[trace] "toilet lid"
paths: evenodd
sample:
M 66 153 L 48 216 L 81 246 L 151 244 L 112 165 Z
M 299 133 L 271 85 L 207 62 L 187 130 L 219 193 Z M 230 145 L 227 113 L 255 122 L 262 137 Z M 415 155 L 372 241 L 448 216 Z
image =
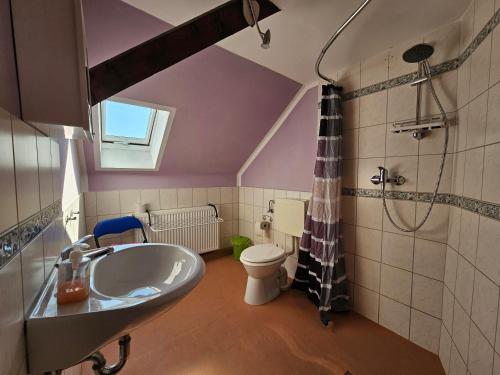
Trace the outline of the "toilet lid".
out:
M 256 245 L 248 248 L 243 251 L 240 258 L 248 262 L 257 263 L 261 263 L 270 262 L 280 258 L 284 255 L 284 250 L 280 248 L 270 244 L 265 244 L 261 245 Z

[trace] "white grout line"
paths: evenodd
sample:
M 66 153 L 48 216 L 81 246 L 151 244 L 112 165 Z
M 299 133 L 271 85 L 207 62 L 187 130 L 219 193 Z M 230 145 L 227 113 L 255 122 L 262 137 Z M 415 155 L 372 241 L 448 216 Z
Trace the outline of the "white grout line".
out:
M 237 174 L 237 186 L 241 186 L 241 180 L 244 173 L 257 157 L 267 144 L 281 127 L 286 120 L 299 102 L 310 89 L 319 85 L 319 82 L 315 81 L 307 85 L 303 85 L 288 104 L 272 127 L 269 130 L 256 147 L 241 167 Z

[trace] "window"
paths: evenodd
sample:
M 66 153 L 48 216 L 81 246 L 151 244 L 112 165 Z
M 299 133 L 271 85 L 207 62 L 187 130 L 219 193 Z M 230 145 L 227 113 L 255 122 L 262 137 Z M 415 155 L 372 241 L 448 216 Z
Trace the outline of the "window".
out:
M 104 101 L 92 109 L 93 121 L 98 123 L 94 145 L 95 166 L 97 170 L 158 170 L 160 166 L 175 113 L 175 108 L 114 97 Z
M 106 100 L 101 106 L 102 141 L 106 142 L 128 144 L 149 145 L 151 141 L 151 136 L 157 114 L 157 109 L 136 104 L 131 104 L 126 102 L 114 100 Z

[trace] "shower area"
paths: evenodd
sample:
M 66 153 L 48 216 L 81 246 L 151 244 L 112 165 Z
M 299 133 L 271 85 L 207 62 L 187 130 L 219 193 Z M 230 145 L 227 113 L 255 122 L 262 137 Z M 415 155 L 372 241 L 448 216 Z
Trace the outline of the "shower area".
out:
M 335 83 L 343 87 L 343 184 L 341 229 L 353 310 L 439 356 L 446 373 L 490 374 L 499 370 L 500 333 L 497 329 L 500 274 L 500 257 L 498 247 L 500 224 L 498 187 L 500 170 L 499 125 L 500 85 L 500 33 L 496 27 L 500 20 L 500 13 L 492 2 L 477 0 L 472 2 L 462 18 L 427 34 L 391 48 L 334 74 Z

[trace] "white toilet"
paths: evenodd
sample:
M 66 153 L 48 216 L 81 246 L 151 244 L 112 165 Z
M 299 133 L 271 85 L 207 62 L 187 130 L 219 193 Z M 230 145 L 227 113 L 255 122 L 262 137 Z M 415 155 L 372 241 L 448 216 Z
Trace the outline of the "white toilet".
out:
M 248 274 L 246 290 L 244 300 L 247 304 L 254 305 L 260 305 L 268 302 L 277 297 L 280 293 L 282 288 L 285 289 L 288 281 L 286 270 L 282 266 L 288 256 L 293 254 L 294 250 L 287 253 L 285 250 L 272 244 L 262 244 L 249 247 L 241 253 L 240 260 Z M 276 230 L 295 237 L 296 238 L 302 235 L 304 220 L 307 209 L 307 201 L 299 199 L 277 199 L 274 206 L 274 219 L 273 224 Z
M 250 247 L 244 250 L 240 256 L 240 260 L 248 274 L 247 286 L 244 299 L 246 303 L 253 305 L 259 305 L 268 302 L 277 297 L 280 293 L 280 286 L 284 282 L 280 277 L 281 273 L 280 269 L 286 258 L 285 251 L 278 247 L 271 244 L 263 244 Z

